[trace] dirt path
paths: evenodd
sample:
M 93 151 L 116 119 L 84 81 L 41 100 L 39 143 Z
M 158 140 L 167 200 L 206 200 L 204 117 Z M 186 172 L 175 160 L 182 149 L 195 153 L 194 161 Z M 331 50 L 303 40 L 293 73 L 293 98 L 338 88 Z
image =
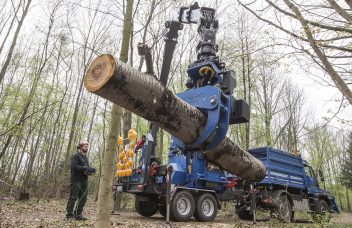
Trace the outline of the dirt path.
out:
M 65 220 L 65 210 L 66 200 L 54 201 L 56 200 L 44 201 L 31 200 L 27 202 L 19 202 L 7 199 L 0 201 L 0 228 L 15 227 L 17 228 L 26 227 L 93 227 L 95 216 L 95 205 L 93 201 L 88 201 L 83 214 L 91 219 L 86 222 L 82 222 L 74 221 L 70 223 Z M 172 222 L 168 226 L 161 215 L 157 214 L 150 218 L 145 218 L 130 210 L 123 211 L 118 215 L 112 215 L 112 221 L 113 227 L 161 227 L 178 227 L 180 228 L 195 227 L 240 227 L 322 227 L 322 224 L 314 224 L 310 222 L 309 217 L 303 215 L 299 218 L 297 223 L 286 224 L 280 223 L 276 220 L 266 221 L 259 221 L 255 226 L 249 221 L 244 221 L 240 220 L 229 212 L 220 211 L 215 221 L 210 223 L 201 223 L 194 220 L 187 222 Z M 352 227 L 352 213 L 342 213 L 333 216 L 330 224 L 334 227 Z

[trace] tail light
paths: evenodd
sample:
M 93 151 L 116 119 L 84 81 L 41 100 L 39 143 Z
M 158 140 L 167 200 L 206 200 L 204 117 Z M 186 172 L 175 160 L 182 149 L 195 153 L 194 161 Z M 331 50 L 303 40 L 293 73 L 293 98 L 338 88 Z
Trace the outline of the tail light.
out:
M 138 184 L 140 185 L 137 185 L 136 189 L 139 191 L 141 191 L 143 189 L 143 185 L 142 184 Z
M 154 161 L 150 167 L 149 172 L 149 176 L 151 177 L 155 175 L 158 164 L 155 162 Z
M 227 180 L 229 181 L 226 183 L 224 187 L 227 188 L 231 188 L 235 187 L 237 183 L 237 179 L 231 178 Z

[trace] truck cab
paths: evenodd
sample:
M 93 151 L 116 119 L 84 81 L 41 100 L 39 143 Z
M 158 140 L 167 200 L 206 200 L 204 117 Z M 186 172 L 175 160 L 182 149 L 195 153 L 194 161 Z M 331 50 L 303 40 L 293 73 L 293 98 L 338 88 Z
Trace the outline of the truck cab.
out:
M 305 160 L 302 160 L 304 169 L 304 175 L 305 173 L 304 179 L 308 194 L 313 194 L 313 195 L 321 190 L 318 183 L 316 175 L 309 163 Z

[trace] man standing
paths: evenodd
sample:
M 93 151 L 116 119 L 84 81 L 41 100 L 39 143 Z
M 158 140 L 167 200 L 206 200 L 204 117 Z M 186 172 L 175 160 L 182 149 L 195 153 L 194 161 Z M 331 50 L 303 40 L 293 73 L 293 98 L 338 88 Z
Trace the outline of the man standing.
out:
M 71 161 L 70 196 L 68 200 L 67 207 L 67 211 L 66 218 L 69 220 L 77 219 L 75 220 L 88 220 L 84 217 L 82 215 L 83 208 L 86 202 L 87 197 L 88 185 L 88 175 L 92 175 L 96 172 L 95 168 L 90 167 L 87 155 L 88 149 L 88 141 L 81 141 L 77 147 L 77 152 L 71 157 Z M 77 204 L 75 208 L 76 201 Z

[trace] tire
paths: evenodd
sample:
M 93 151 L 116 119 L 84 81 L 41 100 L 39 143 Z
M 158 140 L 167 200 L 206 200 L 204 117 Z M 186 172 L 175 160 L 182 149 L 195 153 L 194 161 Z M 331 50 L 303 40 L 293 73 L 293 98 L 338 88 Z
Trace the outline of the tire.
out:
M 135 208 L 137 213 L 145 217 L 149 217 L 155 214 L 158 210 L 158 203 L 154 200 L 151 199 L 147 201 L 141 201 L 139 197 L 137 196 L 135 200 Z
M 195 204 L 193 196 L 187 191 L 178 191 L 174 196 L 171 203 L 170 207 L 171 217 L 176 221 L 181 222 L 185 222 L 190 220 L 194 213 L 195 208 Z
M 277 205 L 276 211 L 278 215 L 279 220 L 280 220 L 286 223 L 290 223 L 292 219 L 292 206 L 290 201 L 287 195 L 283 194 L 282 193 L 279 197 Z
M 166 218 L 167 212 L 167 210 L 166 205 L 162 205 L 164 206 L 159 206 L 158 210 L 160 215 L 164 218 Z M 170 213 L 169 217 L 170 215 L 169 219 L 172 220 L 176 220 L 172 217 L 171 210 L 171 206 L 170 208 Z
M 247 210 L 246 210 L 245 206 L 241 206 L 243 207 L 236 207 L 236 213 L 239 218 L 243 220 L 253 220 L 253 215 L 251 211 Z
M 213 222 L 217 214 L 218 208 L 217 202 L 213 195 L 206 193 L 207 194 L 202 194 L 197 197 L 196 199 L 194 217 L 197 221 L 204 222 Z
M 162 205 L 164 206 L 159 206 L 158 210 L 161 216 L 164 216 L 162 217 L 166 218 L 167 211 L 166 210 L 166 205 Z
M 321 223 L 329 222 L 331 217 L 329 211 L 330 209 L 328 204 L 324 199 L 320 199 L 317 205 L 317 207 L 315 211 L 312 216 L 313 216 L 313 220 L 316 222 Z

